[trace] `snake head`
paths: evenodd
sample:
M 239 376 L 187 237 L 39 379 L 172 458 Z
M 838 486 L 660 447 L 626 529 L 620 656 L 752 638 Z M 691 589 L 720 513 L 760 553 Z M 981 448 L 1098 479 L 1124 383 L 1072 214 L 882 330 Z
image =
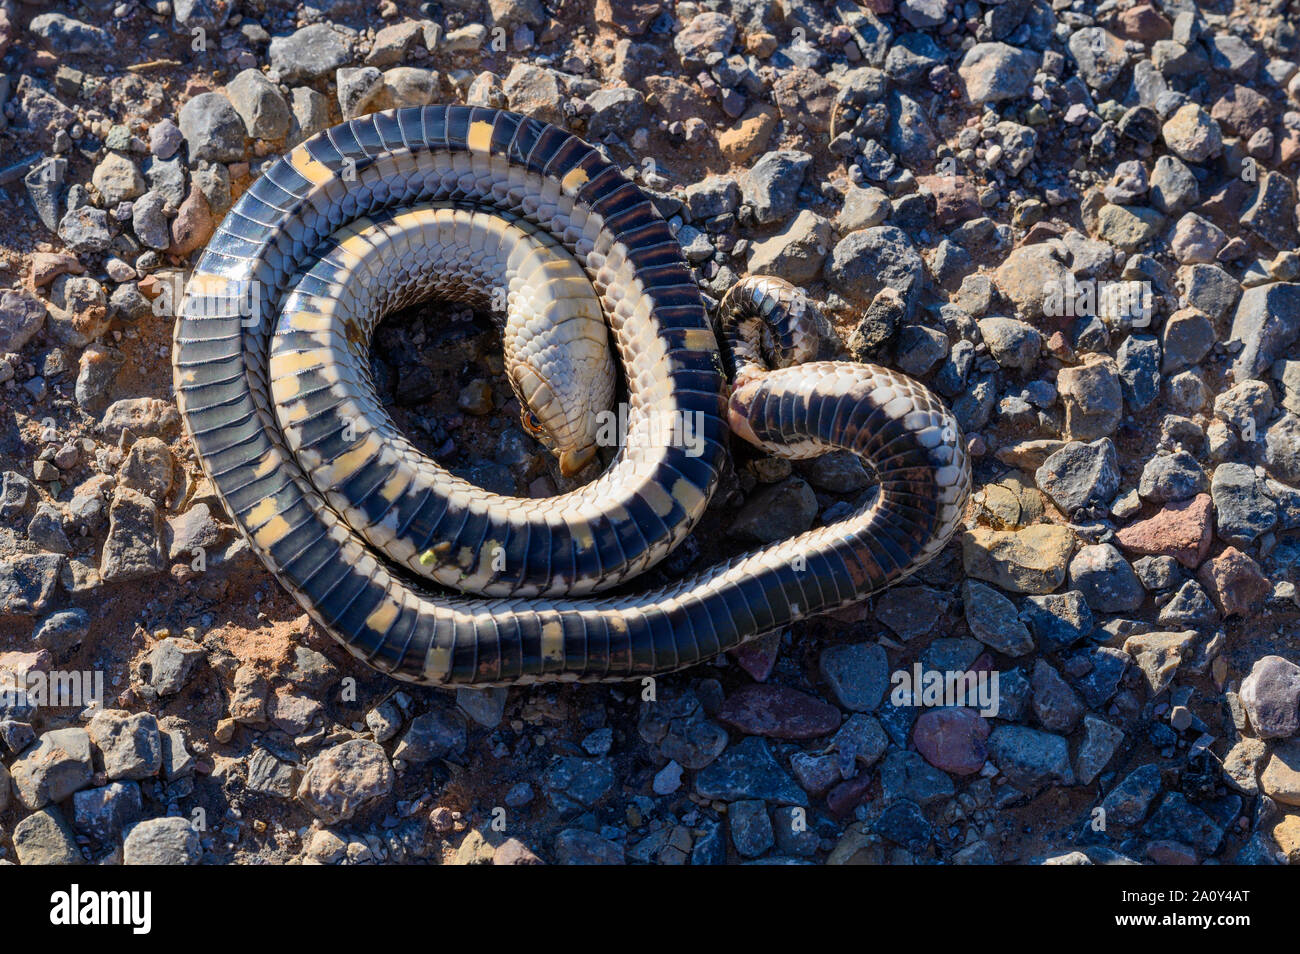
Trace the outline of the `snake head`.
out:
M 587 380 L 585 374 L 570 387 L 560 389 L 553 386 L 548 378 L 526 361 L 522 361 L 509 368 L 509 376 L 521 406 L 521 425 L 525 432 L 540 442 L 558 459 L 561 475 L 572 478 L 588 465 L 597 455 L 598 412 L 607 409 L 608 397 L 603 407 L 595 402 L 600 400 L 600 381 Z

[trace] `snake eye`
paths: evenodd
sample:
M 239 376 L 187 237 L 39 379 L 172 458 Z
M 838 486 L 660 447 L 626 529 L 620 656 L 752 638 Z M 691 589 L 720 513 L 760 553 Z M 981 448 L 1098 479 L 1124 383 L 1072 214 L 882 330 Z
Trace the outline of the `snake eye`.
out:
M 522 421 L 526 429 L 535 435 L 540 435 L 544 429 L 540 420 L 532 411 L 525 411 L 522 417 Z

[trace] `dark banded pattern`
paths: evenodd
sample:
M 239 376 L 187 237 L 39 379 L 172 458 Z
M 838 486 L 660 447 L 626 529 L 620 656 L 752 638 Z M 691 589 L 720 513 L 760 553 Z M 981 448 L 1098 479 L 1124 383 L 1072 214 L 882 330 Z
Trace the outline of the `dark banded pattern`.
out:
M 649 200 L 594 149 L 565 131 L 509 112 L 452 106 L 390 111 L 338 126 L 298 146 L 254 183 L 218 229 L 192 277 L 174 332 L 174 374 L 179 406 L 206 473 L 256 553 L 310 614 L 357 656 L 400 679 L 434 685 L 623 679 L 685 667 L 803 617 L 845 605 L 912 572 L 946 543 L 961 516 L 970 476 L 956 423 L 929 391 L 882 368 L 836 363 L 745 375 L 730 403 L 731 425 L 743 436 L 791 456 L 811 456 L 811 448 L 846 447 L 864 455 L 882 479 L 876 503 L 845 521 L 748 554 L 670 587 L 632 596 L 585 596 L 625 582 L 662 558 L 695 526 L 716 486 L 725 449 L 724 386 L 716 339 L 676 240 Z M 377 315 L 422 292 L 437 270 L 417 258 L 434 254 L 414 236 L 438 215 L 461 222 L 488 211 L 538 243 L 533 255 L 552 256 L 556 276 L 575 262 L 598 297 L 626 377 L 632 411 L 628 439 L 605 474 L 576 491 L 543 501 L 497 497 L 452 477 L 399 440 L 358 369 Z M 785 290 L 774 284 L 748 294 L 748 307 L 785 330 L 791 318 Z M 550 279 L 551 266 L 515 268 L 507 273 Z M 459 285 L 472 287 L 483 275 L 466 265 Z M 481 596 L 447 595 L 438 584 Z

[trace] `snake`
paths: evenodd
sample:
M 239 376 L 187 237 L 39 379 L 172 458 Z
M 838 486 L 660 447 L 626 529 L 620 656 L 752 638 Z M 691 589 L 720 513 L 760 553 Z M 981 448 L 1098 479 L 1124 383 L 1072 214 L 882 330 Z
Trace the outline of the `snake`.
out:
M 728 290 L 712 316 L 672 229 L 653 201 L 606 153 L 566 129 L 509 111 L 463 104 L 378 111 L 314 135 L 267 164 L 218 225 L 189 277 L 173 328 L 172 373 L 178 408 L 204 474 L 251 550 L 314 620 L 365 664 L 405 682 L 440 687 L 635 680 L 689 667 L 806 618 L 854 605 L 917 571 L 943 549 L 961 522 L 970 487 L 970 464 L 958 420 L 925 385 L 883 367 L 851 361 L 818 361 L 807 341 L 814 307 L 801 290 L 774 276 L 746 276 Z M 386 411 L 369 362 L 371 337 L 382 316 L 430 297 L 503 311 L 504 371 L 520 408 L 521 428 L 549 450 L 576 489 L 536 499 L 495 494 L 453 473 L 411 444 Z M 779 457 L 802 461 L 838 449 L 856 454 L 877 479 L 877 488 L 848 515 L 638 593 L 629 582 L 664 559 L 698 525 L 729 465 L 732 436 Z M 622 372 L 622 427 L 606 425 Z

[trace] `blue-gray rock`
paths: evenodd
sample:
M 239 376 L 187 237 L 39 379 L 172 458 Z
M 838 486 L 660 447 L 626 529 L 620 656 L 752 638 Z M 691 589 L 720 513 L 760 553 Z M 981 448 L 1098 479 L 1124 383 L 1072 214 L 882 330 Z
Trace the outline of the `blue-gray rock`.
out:
M 622 846 L 608 840 L 595 833 L 578 828 L 562 830 L 556 837 L 555 848 L 557 863 L 563 865 L 625 865 L 625 853 Z
M 728 822 L 733 843 L 738 853 L 743 857 L 750 858 L 759 856 L 771 848 L 775 841 L 773 827 L 764 802 L 760 800 L 740 800 L 732 803 L 728 809 Z
M 1084 785 L 1090 784 L 1111 760 L 1125 737 L 1124 731 L 1092 713 L 1087 713 L 1084 717 L 1084 728 L 1083 737 L 1080 742 L 1074 765 L 1075 776 L 1078 783 Z
M 1174 840 L 1192 846 L 1204 857 L 1209 857 L 1216 852 L 1224 836 L 1224 826 L 1181 792 L 1168 792 L 1143 827 L 1143 834 L 1150 838 Z
M 1129 656 L 1121 650 L 1108 647 L 1095 647 L 1075 653 L 1067 662 L 1067 672 L 1074 673 L 1073 683 L 1091 709 L 1102 709 L 1115 694 L 1131 660 Z
M 1140 411 L 1149 406 L 1158 395 L 1160 382 L 1161 344 L 1154 336 L 1133 334 L 1127 337 L 1118 350 L 1116 358 L 1124 401 L 1131 410 Z
M 1098 544 L 1082 547 L 1073 557 L 1068 568 L 1068 576 L 1071 588 L 1080 591 L 1091 609 L 1102 612 L 1130 612 L 1139 608 L 1145 600 L 1145 590 L 1132 567 L 1112 544 Z
M 1051 783 L 1069 785 L 1074 783 L 1073 771 L 1070 765 L 1068 740 L 1061 736 L 1015 725 L 1000 725 L 991 733 L 987 744 L 991 759 L 1012 785 L 1029 795 L 1043 785 Z
M 614 783 L 614 775 L 611 761 L 607 758 L 586 759 L 577 757 L 562 757 L 549 764 L 543 775 L 543 782 L 549 799 L 558 812 L 571 813 L 595 805 L 610 791 Z
M 1041 650 L 1049 653 L 1068 648 L 1090 635 L 1094 628 L 1094 618 L 1081 592 L 1070 590 L 1062 593 L 1026 597 L 1020 608 L 1020 619 L 1027 624 Z
M 68 163 L 66 159 L 61 157 L 46 157 L 32 167 L 24 176 L 24 185 L 38 217 L 44 226 L 52 232 L 56 232 L 61 214 L 61 200 Z
M 924 806 L 945 800 L 953 796 L 955 789 L 952 779 L 943 771 L 931 765 L 916 751 L 896 749 L 889 753 L 880 769 L 880 780 L 882 796 L 885 801 L 906 800 Z
M 1040 657 L 1035 664 L 1031 680 L 1033 709 L 1042 727 L 1051 732 L 1070 733 L 1078 723 L 1084 712 L 1084 708 L 1078 696 L 1054 668 Z
M 272 37 L 268 51 L 271 67 L 278 72 L 282 81 L 291 84 L 316 80 L 329 75 L 349 62 L 349 53 L 341 35 L 327 23 L 317 23 L 302 28 L 290 35 Z
M 35 645 L 48 650 L 58 659 L 64 657 L 79 645 L 87 634 L 90 626 L 90 614 L 85 610 L 78 607 L 54 613 L 42 620 L 34 629 L 32 640 Z
M 889 684 L 889 665 L 884 649 L 877 644 L 861 643 L 828 647 L 821 654 L 819 664 L 820 672 L 838 703 L 844 708 L 857 712 L 870 712 L 878 707 Z
M 115 843 L 125 829 L 141 819 L 143 812 L 141 789 L 136 781 L 118 781 L 102 787 L 83 790 L 73 794 L 73 823 L 76 829 L 102 843 Z
M 841 293 L 853 300 L 870 301 L 885 287 L 891 288 L 902 297 L 910 314 L 923 286 L 923 262 L 906 233 L 894 226 L 878 226 L 851 232 L 837 243 L 824 267 L 826 277 Z
M 1300 333 L 1300 283 L 1272 283 L 1248 288 L 1241 295 L 1233 319 L 1229 342 L 1241 342 L 1241 349 L 1233 365 L 1233 375 L 1237 382 L 1260 376 Z
M 1090 443 L 1072 441 L 1045 459 L 1035 474 L 1035 481 L 1039 489 L 1068 517 L 1072 517 L 1085 508 L 1108 504 L 1118 492 L 1121 478 L 1115 446 L 1111 438 L 1101 438 Z
M 1141 823 L 1145 817 L 1154 798 L 1162 789 L 1161 773 L 1157 764 L 1149 763 L 1136 768 L 1108 793 L 1101 803 L 1105 812 L 1107 824 L 1114 824 L 1126 827 L 1133 827 Z
M 1025 625 L 1020 621 L 1015 605 L 1006 597 L 986 584 L 967 579 L 962 586 L 962 595 L 965 617 L 972 634 L 983 643 L 998 652 L 1013 656 L 1021 656 L 1034 650 L 1034 642 Z
M 103 29 L 71 18 L 60 13 L 43 13 L 32 18 L 28 27 L 32 33 L 42 38 L 49 49 L 61 57 L 86 55 L 107 54 L 113 52 L 113 40 L 109 33 Z
M 412 720 L 406 734 L 393 752 L 393 758 L 420 765 L 431 760 L 447 758 L 463 753 L 467 740 L 467 731 L 464 717 L 459 712 L 438 708 L 421 715 Z
M 1263 482 L 1257 478 L 1253 468 L 1245 464 L 1225 462 L 1215 469 L 1210 485 L 1210 492 L 1214 503 L 1217 533 L 1222 539 L 1240 547 L 1248 547 L 1262 534 L 1272 529 L 1277 522 L 1277 508 L 1273 499 L 1264 491 Z
M 872 824 L 872 831 L 893 842 L 911 851 L 922 851 L 933 839 L 933 828 L 919 807 L 915 803 L 905 800 L 891 802 Z
M 107 213 L 103 210 L 86 205 L 70 210 L 63 216 L 58 225 L 58 235 L 65 245 L 76 254 L 90 254 L 105 251 L 111 243 L 113 236 Z
M 229 99 L 222 94 L 212 92 L 201 94 L 188 101 L 180 111 L 179 126 L 187 143 L 190 161 L 207 160 L 214 162 L 234 162 L 245 158 L 245 146 L 246 128 L 243 120 Z
M 742 199 L 753 209 L 754 219 L 761 225 L 784 221 L 793 213 L 797 194 L 812 160 L 811 154 L 795 150 L 777 150 L 765 154 L 741 178 Z
M 807 796 L 783 767 L 776 762 L 765 739 L 755 736 L 748 736 L 739 743 L 731 747 L 696 775 L 695 784 L 696 793 L 704 798 L 728 801 L 760 799 L 782 805 L 807 806 Z
M 1189 453 L 1180 450 L 1170 454 L 1156 455 L 1149 459 L 1143 469 L 1138 488 L 1139 495 L 1144 499 L 1158 503 L 1172 503 L 1189 499 L 1209 489 L 1209 479 L 1197 460 Z

